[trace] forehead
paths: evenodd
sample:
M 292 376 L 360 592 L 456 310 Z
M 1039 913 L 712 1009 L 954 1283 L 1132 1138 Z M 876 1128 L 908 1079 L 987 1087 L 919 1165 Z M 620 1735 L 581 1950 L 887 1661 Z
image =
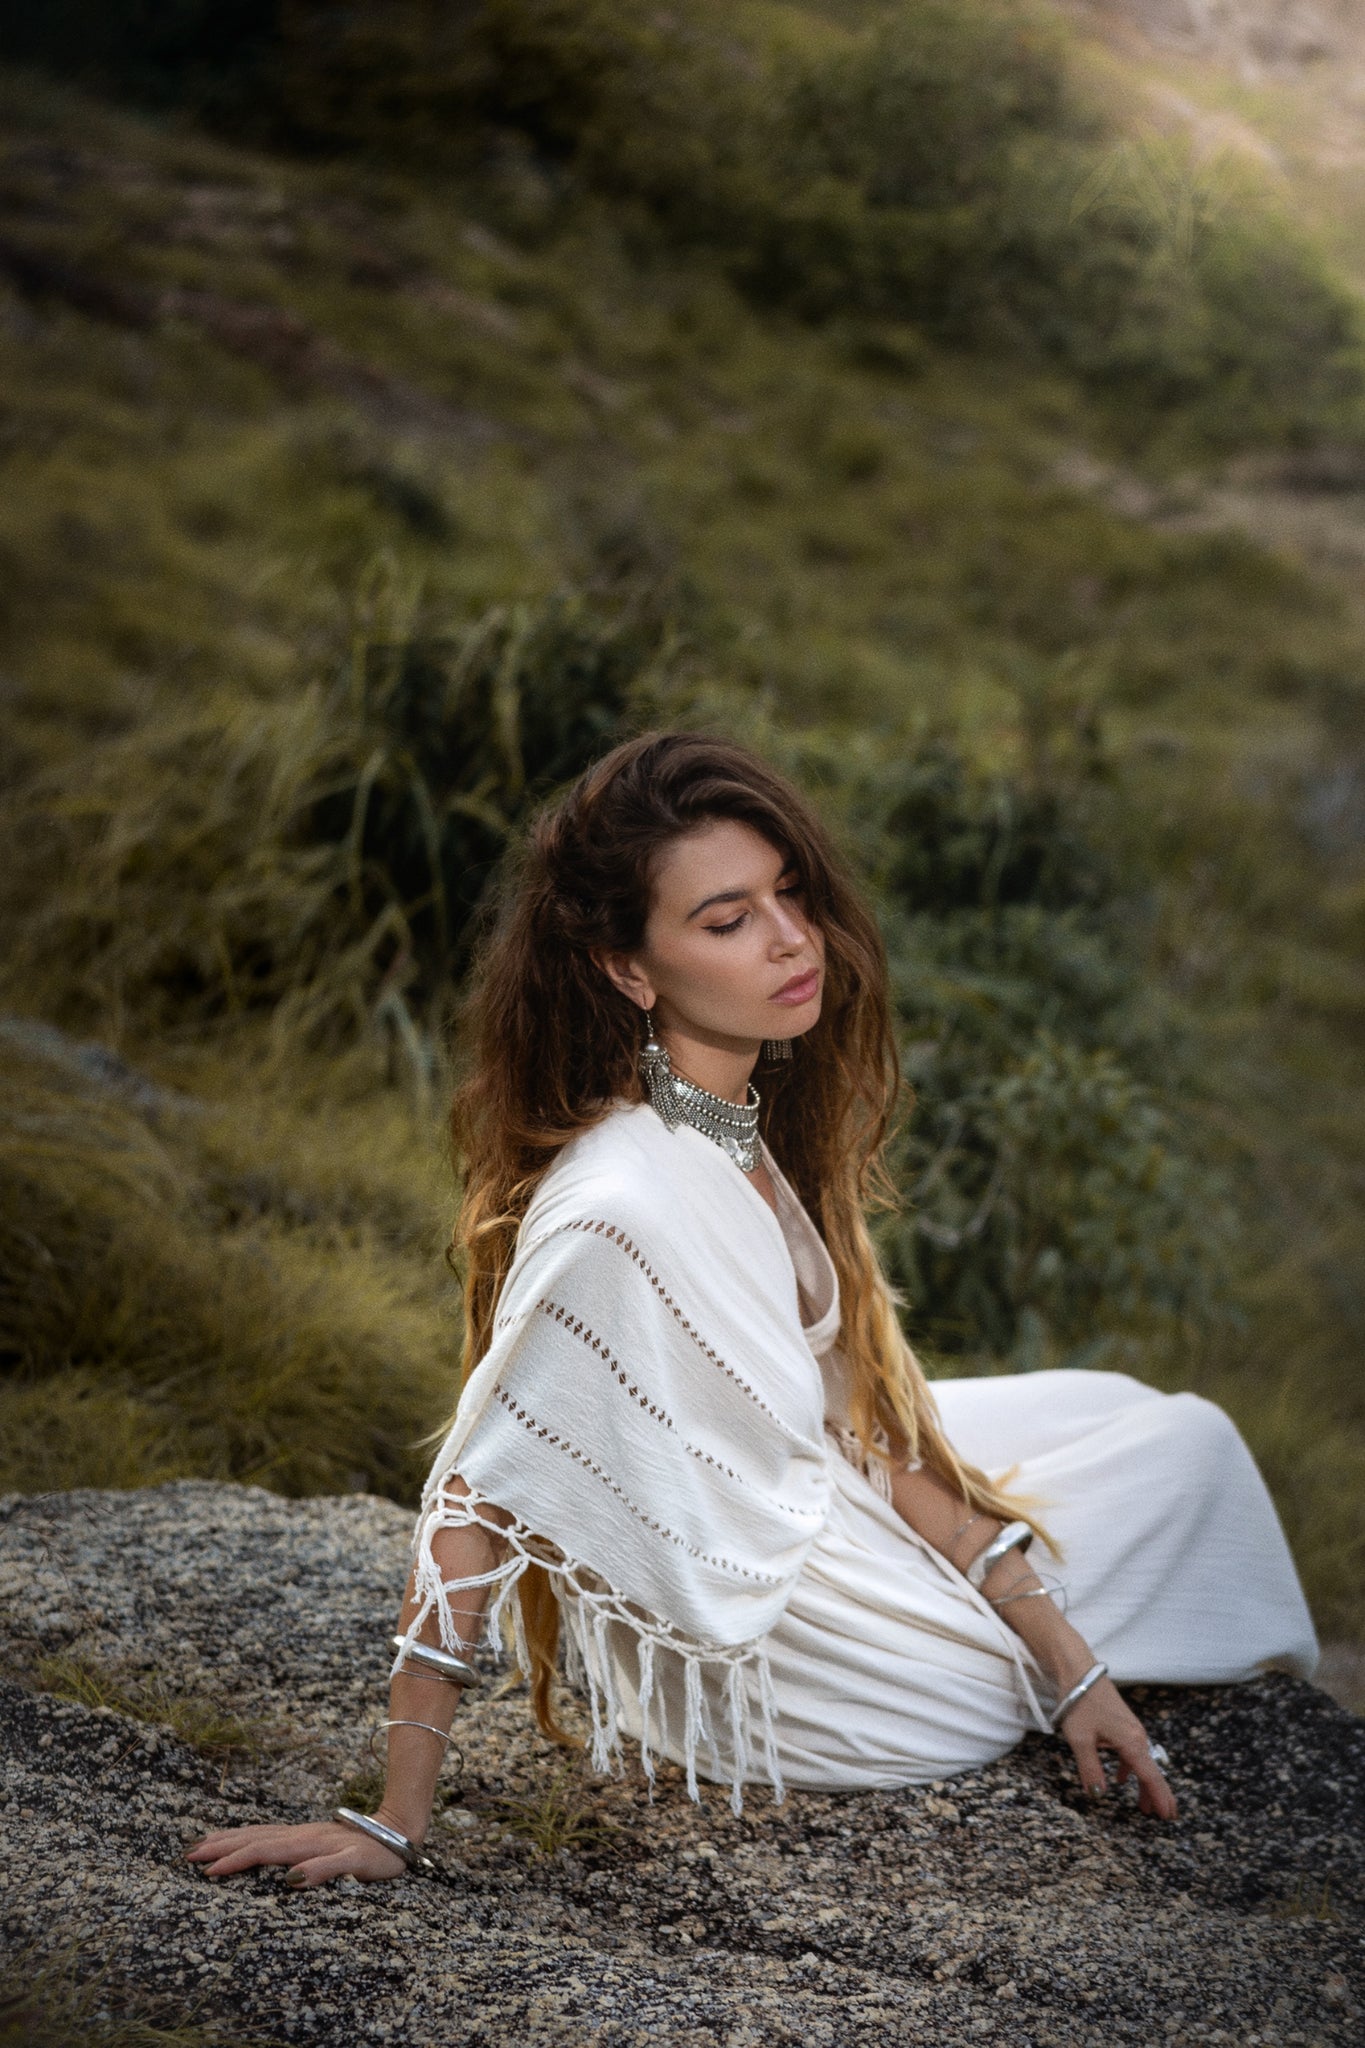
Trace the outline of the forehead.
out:
M 773 885 L 787 865 L 787 854 L 743 821 L 715 818 L 667 842 L 655 859 L 652 876 L 653 907 L 664 911 L 680 910 L 683 915 L 708 894 L 733 890 L 757 890 Z

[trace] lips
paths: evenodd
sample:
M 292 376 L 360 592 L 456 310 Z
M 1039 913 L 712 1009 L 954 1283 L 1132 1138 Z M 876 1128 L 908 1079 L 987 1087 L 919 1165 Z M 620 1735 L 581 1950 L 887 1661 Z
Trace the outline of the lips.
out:
M 813 968 L 787 983 L 772 996 L 771 1000 L 787 1005 L 798 1005 L 810 1000 L 819 991 L 820 975 L 818 968 Z

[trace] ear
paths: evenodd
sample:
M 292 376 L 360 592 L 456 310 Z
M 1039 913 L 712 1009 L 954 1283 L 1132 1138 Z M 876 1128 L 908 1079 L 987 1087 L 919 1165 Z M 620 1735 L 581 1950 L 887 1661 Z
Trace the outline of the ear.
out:
M 639 968 L 632 955 L 593 948 L 590 956 L 599 970 L 606 974 L 616 987 L 643 1010 L 652 1009 L 655 999 L 655 992 L 652 984 Z

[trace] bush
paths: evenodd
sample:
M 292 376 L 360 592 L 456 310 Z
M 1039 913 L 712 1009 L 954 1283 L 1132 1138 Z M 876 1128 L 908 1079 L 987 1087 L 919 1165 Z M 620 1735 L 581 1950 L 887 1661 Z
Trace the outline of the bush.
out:
M 605 612 L 567 594 L 538 607 L 498 609 L 448 634 L 395 625 L 392 603 L 365 605 L 351 656 L 332 679 L 274 701 L 226 689 L 68 756 L 15 797 L 5 832 L 8 910 L 14 939 L 6 969 L 13 986 L 79 1023 L 132 1013 L 143 1030 L 163 1030 L 259 1012 L 271 1015 L 282 1040 L 337 1046 L 372 1028 L 398 1032 L 404 1056 L 423 1069 L 490 873 L 525 811 L 614 738 L 661 645 L 661 628 L 637 612 Z
M 788 743 L 787 765 L 805 779 L 820 779 L 878 899 L 913 1106 L 892 1150 L 892 1174 L 907 1206 L 878 1230 L 892 1275 L 907 1297 L 911 1335 L 946 1364 L 954 1358 L 1008 1358 L 1016 1369 L 1114 1359 L 1128 1346 L 1176 1343 L 1228 1316 L 1239 1226 L 1229 1185 L 1201 1144 L 1193 1108 L 1192 1041 L 1171 1005 L 1152 994 L 1143 964 L 1150 905 L 1140 878 L 1122 877 L 1099 848 L 1100 804 L 1092 787 L 974 771 L 950 742 L 883 740 L 838 754 L 818 741 Z

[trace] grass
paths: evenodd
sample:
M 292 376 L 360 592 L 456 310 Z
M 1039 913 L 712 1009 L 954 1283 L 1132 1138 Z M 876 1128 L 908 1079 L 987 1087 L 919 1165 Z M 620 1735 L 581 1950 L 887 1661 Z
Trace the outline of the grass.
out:
M 0 1965 L 0 2048 L 116 2048 L 269 2048 L 263 2038 L 186 2011 L 182 1993 L 171 2001 L 119 1983 L 121 1957 L 112 1952 L 102 1959 L 80 1943 L 72 1942 L 52 1953 L 34 1945 L 7 1953 Z
M 1332 1903 L 1330 1879 L 1324 1878 L 1320 1880 L 1300 1874 L 1296 1881 L 1293 1893 L 1276 1903 L 1272 1910 L 1275 1916 L 1291 1920 L 1312 1920 L 1322 1923 L 1340 1924 L 1343 1916 Z
M 592 1848 L 613 1831 L 614 1824 L 603 1817 L 592 1787 L 573 1764 L 560 1764 L 543 1787 L 525 1798 L 497 1800 L 489 1809 L 491 1819 L 506 1833 L 527 1842 L 531 1862 L 549 1860 L 562 1853 Z
M 1237 1277 L 1241 1324 L 1140 1356 L 1147 1376 L 1224 1399 L 1268 1474 L 1324 1631 L 1365 1640 L 1361 1538 L 1349 1512 L 1365 1473 L 1360 1190 L 1365 872 L 1354 814 L 1365 647 L 1348 577 L 1279 533 L 1199 528 L 1218 480 L 1172 410 L 1138 430 L 1055 369 L 931 345 L 907 326 L 804 322 L 752 303 L 711 262 L 667 249 L 600 193 L 559 204 L 537 163 L 416 176 L 391 163 L 292 159 L 206 137 L 19 74 L 1 74 L 0 232 L 78 270 L 285 311 L 327 350 L 328 375 L 279 366 L 197 315 L 128 324 L 50 292 L 9 291 L 0 328 L 0 437 L 12 483 L 0 497 L 1 1003 L 108 1046 L 146 1080 L 195 1106 L 145 1110 L 117 1088 L 10 1044 L 0 1136 L 0 1487 L 124 1486 L 195 1473 L 304 1493 L 366 1487 L 411 1502 L 425 1466 L 422 1441 L 454 1404 L 457 1297 L 439 1256 L 452 1196 L 440 1165 L 439 1066 L 422 1097 L 397 1024 L 404 966 L 391 930 L 364 949 L 348 923 L 352 874 L 302 830 L 332 774 L 355 776 L 354 734 L 338 722 L 358 642 L 461 633 L 496 607 L 540 606 L 559 590 L 669 621 L 666 710 L 893 759 L 924 736 L 947 732 L 984 771 L 1033 776 L 1043 754 L 1099 762 L 1105 841 L 1147 892 L 1143 971 L 1196 1035 L 1199 1121 L 1238 1182 L 1246 1225 Z
M 9 1257 L 0 1305 L 9 1370 L 0 1384 L 0 1487 L 145 1484 L 186 1472 L 271 1485 L 280 1492 L 411 1491 L 424 1469 L 419 1444 L 451 1399 L 450 1286 L 438 1278 L 434 1158 L 424 1171 L 407 1112 L 376 1120 L 335 1103 L 324 1122 L 298 1098 L 289 1110 L 269 1096 L 172 1115 L 159 1131 L 135 1108 L 36 1059 L 14 1062 L 0 1125 L 0 1224 Z
M 302 1747 L 299 1738 L 260 1717 L 240 1715 L 206 1693 L 176 1689 L 159 1674 L 147 1674 L 71 1651 L 39 1659 L 35 1673 L 36 1684 L 45 1693 L 95 1709 L 108 1709 L 132 1719 L 168 1730 L 204 1757 L 228 1763 L 234 1759 L 254 1759 Z

